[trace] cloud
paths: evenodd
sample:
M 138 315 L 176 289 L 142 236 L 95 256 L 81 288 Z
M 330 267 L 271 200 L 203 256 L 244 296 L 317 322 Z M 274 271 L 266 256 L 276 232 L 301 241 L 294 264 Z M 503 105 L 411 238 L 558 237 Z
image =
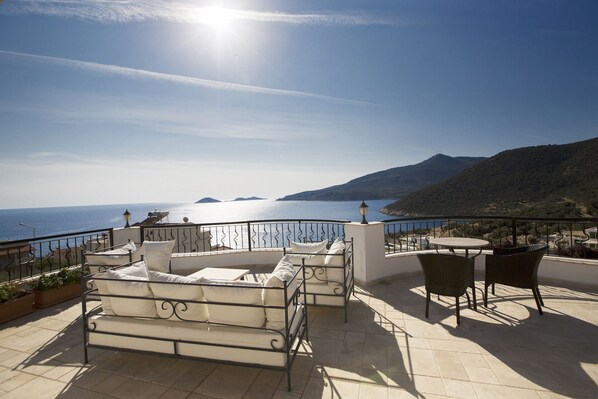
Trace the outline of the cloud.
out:
M 56 57 L 0 50 L 0 54 L 25 58 L 31 60 L 44 63 L 52 64 L 99 73 L 122 76 L 135 79 L 145 79 L 157 81 L 162 81 L 184 85 L 218 90 L 244 92 L 248 93 L 279 96 L 316 99 L 329 102 L 348 104 L 365 105 L 372 105 L 371 103 L 306 92 L 271 88 L 233 83 L 158 72 L 99 63 Z
M 116 23 L 133 22 L 149 20 L 160 20 L 178 23 L 206 23 L 205 15 L 213 11 L 212 8 L 203 7 L 194 2 L 183 2 L 152 0 L 121 1 L 71 0 L 47 1 L 22 1 L 14 0 L 7 3 L 0 9 L 0 13 L 14 15 L 24 15 L 29 14 L 89 20 L 102 23 Z M 294 14 L 281 12 L 231 9 L 224 10 L 231 19 L 247 20 L 268 23 L 277 23 L 319 25 L 396 25 L 396 21 L 385 18 L 375 17 L 362 12 L 342 13 L 329 12 L 317 13 L 302 13 Z

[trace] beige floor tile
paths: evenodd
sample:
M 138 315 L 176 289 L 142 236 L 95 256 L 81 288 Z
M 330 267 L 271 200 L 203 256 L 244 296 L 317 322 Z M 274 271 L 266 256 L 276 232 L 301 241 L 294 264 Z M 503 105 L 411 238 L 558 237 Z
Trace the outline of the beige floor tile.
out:
M 459 380 L 443 379 L 443 383 L 447 394 L 447 396 L 456 398 L 469 399 L 477 399 L 478 397 L 475 390 L 473 386 L 470 382 L 466 381 Z
M 465 366 L 465 369 L 469 378 L 469 381 L 474 382 L 484 383 L 497 385 L 501 383 L 494 374 L 490 368 L 472 367 Z
M 191 393 L 187 391 L 178 390 L 176 389 L 170 388 L 165 392 L 161 395 L 159 399 L 186 399 Z
M 466 367 L 490 368 L 488 363 L 485 359 L 483 355 L 476 353 L 459 353 L 459 356 L 463 365 Z
M 247 392 L 259 373 L 258 369 L 236 366 L 220 365 L 196 388 L 194 392 L 208 396 L 227 399 L 240 398 Z M 236 383 L 231 384 L 231 380 Z
M 30 374 L 24 373 L 20 371 L 10 369 L 0 373 L 0 389 L 8 392 L 13 390 L 36 378 L 35 376 Z
M 168 387 L 161 385 L 154 384 L 139 380 L 130 379 L 116 389 L 110 395 L 120 399 L 157 399 L 167 391 Z
M 388 390 L 386 386 L 375 385 L 366 383 L 361 383 L 359 387 L 359 392 L 358 399 L 383 399 L 388 398 Z
M 21 399 L 25 398 L 48 399 L 57 397 L 66 389 L 66 384 L 57 381 L 49 380 L 39 377 L 30 380 L 24 384 L 9 392 L 2 399 Z
M 359 396 L 360 384 L 355 382 L 331 378 L 327 378 L 323 379 L 318 377 L 310 377 L 306 385 L 301 399 L 318 399 L 322 398 L 331 399 L 357 399 Z M 277 390 L 277 394 L 283 392 Z M 289 398 L 294 398 L 293 396 L 289 396 Z
M 480 398 L 487 399 L 502 399 L 506 398 L 529 399 L 537 399 L 540 397 L 536 391 L 512 387 L 477 383 L 473 383 L 475 390 Z
M 469 377 L 465 369 L 462 364 L 458 353 L 454 352 L 443 351 L 439 351 L 435 350 L 434 355 L 438 367 L 443 378 L 469 381 Z
M 116 375 L 110 375 L 101 382 L 101 384 L 97 384 L 93 389 L 96 393 L 97 392 L 110 395 L 120 387 L 130 380 L 130 378 L 124 376 Z
M 58 397 L 61 399 L 111 399 L 111 397 L 107 395 L 92 391 L 79 387 L 71 385 L 67 385 L 64 391 L 62 391 Z
M 286 389 L 286 373 L 281 371 L 269 370 L 262 370 L 253 383 L 244 397 L 244 399 L 259 399 L 272 397 L 277 388 L 282 390 Z M 300 381 L 296 381 L 296 375 L 292 374 L 292 384 L 293 388 L 300 383 L 302 384 L 298 392 L 302 391 L 308 376 L 300 375 Z

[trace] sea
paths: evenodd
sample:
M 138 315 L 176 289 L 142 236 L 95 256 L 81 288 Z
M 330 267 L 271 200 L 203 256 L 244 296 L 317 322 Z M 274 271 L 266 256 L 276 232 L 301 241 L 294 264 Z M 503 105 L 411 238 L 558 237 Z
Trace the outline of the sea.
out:
M 145 219 L 149 212 L 166 211 L 170 214 L 162 221 L 170 223 L 183 223 L 183 218 L 187 217 L 191 223 L 211 223 L 274 219 L 323 219 L 361 221 L 359 210 L 360 201 L 292 201 L 254 200 L 252 201 L 227 201 L 215 203 L 162 203 L 56 207 L 12 209 L 0 210 L 0 242 L 92 230 L 124 226 L 123 214 L 127 209 L 131 214 L 131 223 L 139 222 Z M 368 212 L 366 217 L 368 221 L 381 221 L 394 218 L 378 211 L 385 206 L 395 201 L 393 200 L 367 200 Z

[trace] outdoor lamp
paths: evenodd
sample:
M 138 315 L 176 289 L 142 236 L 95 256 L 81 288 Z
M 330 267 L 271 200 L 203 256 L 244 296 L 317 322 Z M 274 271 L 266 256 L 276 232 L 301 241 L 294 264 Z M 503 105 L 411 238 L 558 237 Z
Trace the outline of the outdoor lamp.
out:
M 36 236 L 36 227 L 23 223 L 19 223 L 20 226 L 31 228 L 33 231 L 33 238 L 37 237 Z
M 123 214 L 123 217 L 126 223 L 125 226 L 125 228 L 129 228 L 130 226 L 129 222 L 131 217 L 131 213 L 130 213 L 127 208 Z
M 364 202 L 366 201 L 362 201 L 361 205 L 359 206 L 360 214 L 362 215 L 362 219 L 361 224 L 368 224 L 367 219 L 366 221 L 366 216 L 368 212 L 368 205 Z

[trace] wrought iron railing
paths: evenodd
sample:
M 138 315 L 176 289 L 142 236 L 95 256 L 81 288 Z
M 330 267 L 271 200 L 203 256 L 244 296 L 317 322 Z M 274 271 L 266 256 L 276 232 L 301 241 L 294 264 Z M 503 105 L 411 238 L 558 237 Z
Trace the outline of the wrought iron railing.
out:
M 430 249 L 429 237 L 469 237 L 485 239 L 490 242 L 489 248 L 518 246 L 539 243 L 547 243 L 549 255 L 588 258 L 598 258 L 598 244 L 596 240 L 596 232 L 598 225 L 598 218 L 524 218 L 481 216 L 436 216 L 432 217 L 420 217 L 385 220 L 385 245 L 387 253 L 392 253 Z
M 344 238 L 344 224 L 349 221 L 333 220 L 290 220 L 278 219 L 222 223 L 198 224 L 186 224 L 143 226 L 141 230 L 142 240 L 160 241 L 165 240 L 176 240 L 174 252 L 207 252 L 211 251 L 244 249 L 250 251 L 255 249 L 289 247 L 291 241 L 300 242 L 310 242 L 327 240 L 332 241 L 338 237 Z
M 111 247 L 113 243 L 113 228 L 84 231 L 64 234 L 39 237 L 0 243 L 0 282 L 22 280 L 63 268 L 81 264 L 82 250 L 98 250 Z

